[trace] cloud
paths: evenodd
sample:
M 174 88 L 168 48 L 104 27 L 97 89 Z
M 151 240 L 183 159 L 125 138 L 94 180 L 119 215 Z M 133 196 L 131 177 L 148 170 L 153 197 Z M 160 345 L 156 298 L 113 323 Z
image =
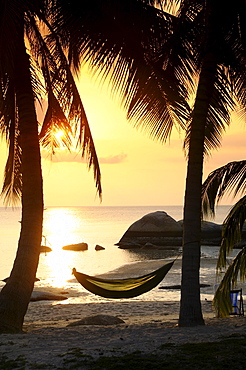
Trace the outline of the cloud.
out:
M 121 163 L 125 161 L 127 157 L 127 154 L 123 153 L 121 153 L 121 154 L 113 156 L 103 157 L 99 159 L 99 162 L 102 164 L 117 164 Z
M 42 153 L 43 158 L 47 160 L 49 160 L 54 163 L 66 163 L 70 162 L 75 163 L 86 163 L 86 158 L 82 158 L 81 153 L 77 153 L 73 151 L 70 152 L 62 150 L 57 150 L 55 154 L 51 156 L 47 151 L 43 150 Z M 123 153 L 121 153 L 121 154 L 104 157 L 99 158 L 99 163 L 102 164 L 117 164 L 121 163 L 125 161 L 127 157 L 127 154 Z

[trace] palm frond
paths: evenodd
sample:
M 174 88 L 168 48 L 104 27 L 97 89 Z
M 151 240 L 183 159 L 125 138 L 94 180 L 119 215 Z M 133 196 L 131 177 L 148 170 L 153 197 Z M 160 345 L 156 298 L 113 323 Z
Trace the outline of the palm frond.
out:
M 226 257 L 230 254 L 233 249 L 235 245 L 241 241 L 243 227 L 245 223 L 246 217 L 246 196 L 244 196 L 233 206 L 226 218 L 223 224 L 222 235 L 222 240 L 218 258 L 217 263 L 217 270 L 226 267 Z
M 173 34 L 173 16 L 156 9 L 146 1 L 139 2 L 121 1 L 116 2 L 108 0 L 103 2 L 99 0 L 92 4 L 87 3 L 83 13 L 79 10 L 81 5 L 76 3 L 70 18 L 64 20 L 61 16 L 54 29 L 60 33 L 64 32 L 61 26 L 65 20 L 66 30 L 73 27 L 73 37 L 69 40 L 69 34 L 65 34 L 70 43 L 68 55 L 71 65 L 76 69 L 79 65 L 79 61 L 89 61 L 92 70 L 98 69 L 97 75 L 104 81 L 108 76 L 111 80 L 113 92 L 120 91 L 120 96 L 125 107 L 128 111 L 128 118 L 133 119 L 137 122 L 136 126 L 146 128 L 150 135 L 164 141 L 170 134 L 173 125 L 175 121 L 183 127 L 189 113 L 189 108 L 182 95 L 187 95 L 185 87 L 177 78 L 182 75 L 179 69 L 173 68 L 170 61 L 169 67 L 165 58 L 170 59 L 170 53 L 165 46 L 169 37 Z M 164 48 L 168 54 L 164 56 Z M 190 68 L 187 63 L 186 68 Z
M 84 108 L 72 74 L 66 57 L 60 43 L 60 39 L 53 31 L 52 25 L 45 19 L 43 20 L 46 27 L 50 33 L 44 38 L 39 29 L 34 18 L 30 17 L 29 22 L 31 26 L 31 30 L 29 34 L 32 46 L 32 54 L 41 67 L 42 73 L 48 94 L 48 108 L 45 116 L 40 134 L 41 143 L 46 147 L 50 147 L 53 152 L 60 144 L 53 133 L 60 129 L 65 133 L 62 139 L 63 144 L 69 149 L 72 143 L 72 138 L 78 138 L 78 147 L 82 149 L 82 157 L 86 155 L 89 169 L 93 165 L 95 184 L 100 197 L 102 192 L 101 183 L 101 176 L 98 158 Z
M 16 108 L 13 103 L 13 108 L 11 114 L 8 118 L 9 118 L 9 123 L 7 131 L 7 141 L 9 146 L 8 151 L 8 156 L 7 161 L 5 166 L 4 179 L 3 186 L 2 187 L 1 196 L 4 196 L 4 202 L 7 204 L 13 203 L 13 204 L 17 203 L 20 199 L 22 190 L 21 162 L 21 152 L 19 140 L 18 119 Z M 9 104 L 12 101 L 8 100 Z
M 215 211 L 215 204 L 219 202 L 223 196 L 227 193 L 232 193 L 234 190 L 233 197 L 241 193 L 244 193 L 246 189 L 246 161 L 242 160 L 243 161 L 234 161 L 222 166 L 215 170 L 210 173 L 207 178 L 203 184 L 202 191 L 202 203 L 203 211 L 204 215 L 214 215 Z
M 5 168 L 4 179 L 1 195 L 4 196 L 4 201 L 6 205 L 11 204 L 15 204 L 20 201 L 22 192 L 22 188 L 21 161 L 21 151 L 20 146 L 18 142 L 18 137 L 9 144 L 9 152 Z
M 60 105 L 58 100 L 55 96 L 51 90 L 48 95 L 48 106 L 39 137 L 41 142 L 44 147 L 52 149 L 51 150 L 53 154 L 56 148 L 60 147 L 60 141 L 56 139 L 55 133 L 59 130 L 62 130 L 64 134 L 64 138 L 62 137 L 63 144 L 69 149 L 71 145 L 71 140 L 70 135 L 72 130 L 70 125 Z
M 70 134 L 75 138 L 77 138 L 77 148 L 82 149 L 82 157 L 86 157 L 89 169 L 93 166 L 94 177 L 96 188 L 100 197 L 102 193 L 100 167 L 94 143 L 85 110 L 72 73 L 57 36 L 53 31 L 51 26 L 48 23 L 47 25 L 51 32 L 50 36 L 47 38 L 47 42 L 55 48 L 57 56 L 60 58 L 60 63 L 58 71 L 52 76 L 52 86 L 57 84 L 56 88 L 59 101 L 65 111 L 67 111 L 68 118 L 67 123 L 71 126 L 66 132 Z
M 222 67 L 224 66 L 217 65 L 217 68 L 215 82 L 211 91 L 211 95 L 209 104 L 207 108 L 206 119 L 205 131 L 204 152 L 205 154 L 209 154 L 211 150 L 218 148 L 221 144 L 222 134 L 230 123 L 230 118 L 232 110 L 235 108 L 236 102 L 233 93 L 231 82 L 226 68 Z M 185 140 L 184 146 L 186 149 L 189 147 L 190 139 L 190 133 L 192 131 L 188 128 Z
M 233 260 L 229 266 L 215 294 L 213 301 L 213 305 L 218 317 L 225 317 L 229 315 L 232 309 L 232 306 L 230 298 L 230 290 L 236 287 L 238 279 L 239 277 L 241 281 L 245 281 L 246 275 L 246 247 L 244 247 L 237 255 Z
M 15 94 L 13 85 L 7 76 L 4 77 L 6 78 L 2 78 L 2 82 L 0 90 L 0 130 L 1 134 L 7 142 L 9 147 L 8 150 L 8 156 L 7 161 L 5 166 L 4 179 L 1 194 L 4 198 L 4 202 L 7 204 L 13 203 L 15 204 L 20 198 L 22 189 L 21 166 L 21 152 L 19 142 L 18 120 L 18 116 L 15 101 Z

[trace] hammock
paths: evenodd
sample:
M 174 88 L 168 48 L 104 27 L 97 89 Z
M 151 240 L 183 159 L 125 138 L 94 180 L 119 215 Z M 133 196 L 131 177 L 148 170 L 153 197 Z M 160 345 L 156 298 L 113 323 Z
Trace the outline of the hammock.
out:
M 91 276 L 81 273 L 77 272 L 75 268 L 73 270 L 73 274 L 76 278 L 79 283 L 86 289 L 92 293 L 106 298 L 112 298 L 116 299 L 125 298 L 130 298 L 138 296 L 152 289 L 158 285 L 169 271 L 173 265 L 174 261 L 166 264 L 157 270 L 143 276 L 134 278 L 120 279 L 104 279 Z

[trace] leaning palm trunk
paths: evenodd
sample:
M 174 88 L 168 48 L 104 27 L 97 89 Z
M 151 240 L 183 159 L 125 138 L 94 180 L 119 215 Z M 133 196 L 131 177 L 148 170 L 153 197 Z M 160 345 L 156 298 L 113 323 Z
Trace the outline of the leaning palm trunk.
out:
M 24 41 L 22 41 L 15 60 L 16 64 L 15 73 L 16 99 L 16 110 L 18 115 L 20 134 L 19 132 L 22 161 L 22 209 L 21 230 L 17 253 L 10 277 L 0 294 L 0 332 L 21 332 L 25 314 L 27 310 L 33 288 L 35 278 L 38 265 L 42 233 L 43 211 L 43 198 L 42 183 L 41 164 L 38 134 L 38 128 L 29 70 L 29 58 L 25 51 Z
M 181 290 L 181 300 L 180 307 L 179 326 L 190 326 L 203 325 L 204 323 L 201 309 L 199 275 L 200 266 L 201 216 L 201 195 L 203 167 L 204 145 L 207 112 L 208 112 L 216 74 L 216 63 L 212 53 L 208 53 L 204 60 L 200 76 L 194 109 L 194 112 L 190 130 L 188 161 L 184 210 L 183 239 L 182 275 Z

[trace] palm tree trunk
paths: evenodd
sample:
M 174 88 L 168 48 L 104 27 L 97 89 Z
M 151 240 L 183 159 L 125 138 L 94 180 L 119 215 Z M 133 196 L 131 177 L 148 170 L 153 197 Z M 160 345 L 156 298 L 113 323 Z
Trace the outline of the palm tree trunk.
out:
M 216 61 L 212 53 L 208 53 L 205 57 L 200 75 L 191 128 L 190 143 L 188 157 L 184 211 L 183 236 L 182 278 L 181 285 L 181 296 L 179 322 L 179 326 L 189 326 L 204 325 L 201 307 L 200 294 L 200 283 L 199 279 L 201 239 L 201 196 L 203 167 L 204 145 L 206 119 L 215 80 L 216 70 Z
M 39 145 L 37 120 L 30 77 L 30 64 L 24 43 L 24 37 L 20 38 L 20 43 L 16 53 L 15 64 L 15 70 L 16 102 L 20 133 L 22 156 L 22 212 L 21 229 L 17 253 L 11 273 L 10 277 L 0 294 L 0 333 L 7 332 L 21 332 L 25 314 L 27 310 L 33 288 L 35 278 L 38 265 L 42 233 L 43 211 L 43 192 L 40 151 Z

